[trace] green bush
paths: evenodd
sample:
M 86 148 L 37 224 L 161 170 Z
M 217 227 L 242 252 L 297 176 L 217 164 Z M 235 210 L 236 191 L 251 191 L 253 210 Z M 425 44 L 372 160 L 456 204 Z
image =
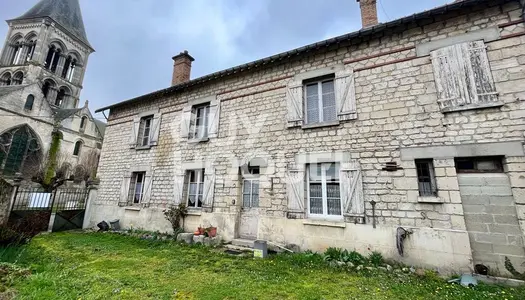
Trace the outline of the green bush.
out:
M 330 247 L 324 252 L 323 256 L 325 261 L 336 261 L 341 259 L 343 252 L 343 251 L 347 251 L 340 248 Z
M 17 245 L 25 242 L 26 236 L 22 233 L 20 233 L 4 225 L 0 225 L 0 247 L 3 247 L 2 248 L 14 245 Z
M 374 251 L 368 256 L 368 260 L 370 263 L 371 264 L 376 267 L 380 266 L 384 264 L 384 260 L 382 254 L 376 251 Z

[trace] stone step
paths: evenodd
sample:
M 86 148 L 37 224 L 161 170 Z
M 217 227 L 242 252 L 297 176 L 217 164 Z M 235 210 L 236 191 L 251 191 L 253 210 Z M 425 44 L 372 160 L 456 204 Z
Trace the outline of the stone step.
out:
M 231 244 L 227 244 L 223 246 L 226 247 L 224 248 L 231 250 L 243 252 L 248 252 L 246 251 L 252 252 L 255 250 L 252 248 L 241 246 Z
M 238 238 L 237 239 L 233 239 L 231 243 L 232 245 L 237 246 L 253 249 L 255 240 L 254 240 Z

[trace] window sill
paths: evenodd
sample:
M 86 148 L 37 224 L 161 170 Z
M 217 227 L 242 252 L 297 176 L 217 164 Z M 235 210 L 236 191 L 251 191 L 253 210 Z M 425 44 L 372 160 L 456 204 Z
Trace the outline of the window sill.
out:
M 302 129 L 306 129 L 317 128 L 326 127 L 337 126 L 341 123 L 338 121 L 330 121 L 332 122 L 327 122 L 317 123 L 302 125 Z
M 202 214 L 202 210 L 200 209 L 189 209 L 187 213 L 188 216 L 201 216 Z
M 125 210 L 136 211 L 140 211 L 141 209 L 141 207 L 135 206 L 128 206 L 124 207 Z
M 470 110 L 480 109 L 489 108 L 500 107 L 504 105 L 504 103 L 500 101 L 496 101 L 498 102 L 492 102 L 481 104 L 471 104 L 463 106 L 446 108 L 441 109 L 442 114 L 443 113 L 448 113 L 461 111 Z
M 147 145 L 149 146 L 136 146 L 134 149 L 138 151 L 145 150 L 149 150 L 151 149 L 151 145 Z
M 331 227 L 338 228 L 346 228 L 346 223 L 342 221 L 332 221 L 324 220 L 306 219 L 308 220 L 304 220 L 303 223 L 304 225 L 315 226 Z
M 208 139 L 210 138 L 206 137 L 205 138 L 191 139 L 188 140 L 188 144 L 197 144 L 202 142 L 206 142 L 210 140 Z
M 433 204 L 431 203 L 438 204 L 444 203 L 444 200 L 441 198 L 436 196 L 419 196 L 417 200 L 418 200 L 418 203 L 428 203 Z

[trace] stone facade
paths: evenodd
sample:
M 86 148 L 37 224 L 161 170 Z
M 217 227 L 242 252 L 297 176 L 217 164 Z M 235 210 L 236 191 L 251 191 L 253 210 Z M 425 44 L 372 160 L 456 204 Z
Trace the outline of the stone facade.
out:
M 184 227 L 191 232 L 198 226 L 216 226 L 221 237 L 227 241 L 238 237 L 246 210 L 242 208 L 242 183 L 238 167 L 262 157 L 255 237 L 282 244 L 295 244 L 304 249 L 323 250 L 331 246 L 355 249 L 362 252 L 379 251 L 387 257 L 422 266 L 437 268 L 444 272 L 472 270 L 476 260 L 473 255 L 454 157 L 485 156 L 500 156 L 509 184 L 522 233 L 525 232 L 525 159 L 523 147 L 525 124 L 525 27 L 521 18 L 522 8 L 518 1 L 479 1 L 479 5 L 428 17 L 424 24 L 398 24 L 395 30 L 384 30 L 369 37 L 318 49 L 306 55 L 292 57 L 179 91 L 158 93 L 147 100 L 135 101 L 111 107 L 99 173 L 101 182 L 97 200 L 92 202 L 91 226 L 102 220 L 119 218 L 122 225 L 165 231 L 170 230 L 170 225 L 163 217 L 162 210 L 187 198 L 180 198 L 180 178 L 187 169 L 213 169 L 212 202 L 205 202 L 202 209 L 191 210 Z M 497 95 L 497 104 L 487 108 L 462 110 L 443 113 L 439 103 L 433 64 L 429 55 L 420 53 L 422 45 L 439 48 L 470 40 L 473 32 L 484 40 Z M 338 221 L 309 218 L 305 205 L 291 208 L 290 173 L 313 161 L 353 161 L 362 177 L 362 198 L 357 197 L 365 209 Z M 295 84 L 309 77 L 330 74 L 351 74 L 355 80 L 355 111 L 334 124 L 312 128 L 290 125 L 288 98 Z M 187 135 L 180 133 L 188 106 L 212 95 L 220 103 L 218 133 L 206 141 L 188 141 Z M 153 110 L 160 119 L 157 145 L 143 150 L 127 148 L 138 114 Z M 438 194 L 428 200 L 420 197 L 415 159 L 432 159 Z M 135 171 L 146 171 L 146 192 L 140 206 L 118 205 L 128 192 L 129 175 Z M 396 229 L 400 226 L 413 231 L 405 242 L 405 257 L 399 256 L 396 247 Z M 510 258 L 519 267 L 525 259 L 524 255 L 515 255 Z M 511 242 L 514 247 L 523 248 L 523 234 Z M 500 264 L 491 265 L 493 273 L 505 273 Z M 398 166 L 393 170 L 384 169 L 392 161 Z M 486 29 L 497 34 L 491 37 Z

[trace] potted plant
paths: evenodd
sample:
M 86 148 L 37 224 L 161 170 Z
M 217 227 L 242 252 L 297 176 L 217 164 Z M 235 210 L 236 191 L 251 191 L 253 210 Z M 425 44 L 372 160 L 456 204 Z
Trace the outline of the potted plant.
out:
M 204 235 L 208 237 L 211 237 L 212 238 L 216 236 L 217 232 L 217 227 L 207 227 L 209 228 L 205 228 L 205 230 Z

